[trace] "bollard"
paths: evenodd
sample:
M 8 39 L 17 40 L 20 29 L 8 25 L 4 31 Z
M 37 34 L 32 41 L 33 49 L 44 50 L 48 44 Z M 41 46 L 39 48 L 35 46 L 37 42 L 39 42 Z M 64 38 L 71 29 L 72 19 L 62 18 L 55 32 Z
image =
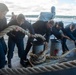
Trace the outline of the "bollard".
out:
M 44 54 L 45 48 L 43 42 L 34 41 L 33 43 L 32 52 L 34 55 L 32 55 L 30 59 L 31 60 L 31 64 L 32 63 L 35 65 L 42 63 L 46 60 L 45 53 Z
M 33 44 L 33 49 L 32 49 L 34 54 L 38 54 L 43 51 L 44 51 L 44 46 L 43 42 L 34 41 Z
M 59 40 L 55 39 L 51 39 L 51 44 L 50 55 L 53 56 L 59 56 L 63 53 L 59 53 L 62 51 L 61 46 L 61 42 Z

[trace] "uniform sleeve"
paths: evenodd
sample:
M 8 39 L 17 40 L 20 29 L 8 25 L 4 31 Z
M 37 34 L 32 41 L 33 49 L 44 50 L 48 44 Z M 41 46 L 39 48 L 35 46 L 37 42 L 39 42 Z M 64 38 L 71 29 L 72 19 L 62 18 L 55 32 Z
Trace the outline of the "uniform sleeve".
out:
M 24 24 L 23 28 L 26 30 L 27 28 L 31 34 L 35 34 L 34 30 L 31 24 L 32 23 L 30 23 L 26 21 Z
M 46 32 L 45 39 L 46 37 L 46 42 L 49 42 L 49 38 L 52 34 L 51 30 L 50 29 Z
M 18 24 L 17 23 L 16 20 L 12 20 L 8 23 L 8 27 L 14 25 Z M 7 33 L 7 35 L 12 37 L 13 36 L 12 31 L 11 31 Z
M 33 34 L 35 34 L 34 30 L 32 25 L 30 24 L 28 28 L 30 33 Z
M 7 28 L 7 21 L 5 17 L 4 19 L 0 20 L 0 31 L 5 30 L 3 29 Z
M 14 25 L 16 22 L 16 20 L 11 20 L 8 24 L 8 26 Z
M 53 35 L 58 39 L 62 39 L 60 38 L 62 37 L 60 32 L 55 28 L 52 28 Z
M 69 28 L 67 29 L 65 29 L 65 34 L 71 39 L 75 41 L 75 38 Z
M 72 33 L 67 33 L 67 36 L 71 39 L 75 41 L 76 40 Z
M 30 33 L 34 35 L 35 33 L 32 25 L 30 25 L 32 24 L 27 22 L 25 29 L 28 29 Z M 33 37 L 29 37 L 28 40 L 28 42 L 33 42 L 34 37 L 33 39 Z

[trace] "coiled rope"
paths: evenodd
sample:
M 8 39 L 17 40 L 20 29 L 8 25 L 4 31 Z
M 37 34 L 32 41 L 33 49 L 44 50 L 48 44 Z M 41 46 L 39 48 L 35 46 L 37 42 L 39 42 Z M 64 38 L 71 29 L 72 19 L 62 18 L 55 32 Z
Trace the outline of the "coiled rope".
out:
M 44 50 L 37 54 L 33 53 L 33 51 L 29 53 L 30 58 L 31 57 L 29 62 L 32 62 L 30 63 L 32 67 L 33 66 L 39 64 L 40 64 L 46 61 L 46 55 L 48 48 L 46 44 L 43 45 L 45 46 Z
M 39 64 L 44 62 L 46 59 L 46 50 L 44 51 L 40 54 L 37 55 L 32 52 L 29 54 L 31 56 L 30 61 L 32 64 L 33 65 Z
M 39 64 L 45 62 L 46 59 L 57 59 L 55 60 L 59 59 L 60 63 L 61 62 L 66 60 L 64 58 L 69 54 L 73 52 L 75 53 L 76 52 L 76 48 L 73 49 L 60 56 L 48 56 L 46 55 L 47 51 L 48 50 L 45 50 L 40 54 L 37 55 L 31 52 L 29 55 L 33 58 L 29 60 L 30 63 L 32 67 L 37 64 Z M 43 58 L 39 60 L 38 61 L 39 58 Z

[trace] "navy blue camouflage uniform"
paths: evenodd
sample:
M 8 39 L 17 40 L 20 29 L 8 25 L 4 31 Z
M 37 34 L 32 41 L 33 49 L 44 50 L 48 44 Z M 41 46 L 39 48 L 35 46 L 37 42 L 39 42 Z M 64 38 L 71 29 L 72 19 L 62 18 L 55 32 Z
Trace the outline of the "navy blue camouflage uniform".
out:
M 3 37 L 1 37 L 0 40 L 0 69 L 4 67 L 5 63 L 5 55 L 7 51 L 7 47 L 5 41 Z M 7 22 L 5 17 L 4 19 L 0 19 L 0 32 L 6 28 L 7 26 Z
M 25 35 L 25 34 L 19 31 L 15 32 L 17 31 L 13 31 L 9 33 L 8 34 L 9 38 L 8 39 L 8 47 L 9 49 L 8 54 L 7 58 L 8 56 L 8 60 L 11 60 L 12 56 L 13 58 L 13 53 L 15 45 L 16 44 L 18 48 L 18 54 L 21 59 L 23 58 L 24 54 L 24 43 L 23 39 Z M 32 35 L 34 33 L 33 29 L 31 25 L 28 21 L 24 20 L 26 21 L 21 25 L 20 24 L 20 28 L 21 27 L 26 30 L 27 28 Z M 19 26 L 18 24 L 16 20 L 12 20 L 8 25 L 10 26 L 11 25 L 18 25 Z
M 62 33 L 58 32 L 61 30 L 59 28 L 59 30 L 54 26 L 52 29 L 53 34 L 58 38 L 56 39 L 60 39 L 62 44 L 62 48 L 63 52 L 68 51 L 69 50 L 66 44 L 66 38 L 61 36 Z M 72 33 L 72 31 L 70 29 L 70 25 L 68 25 L 64 28 L 63 26 L 61 29 L 63 32 L 63 34 L 67 36 L 74 41 L 76 40 Z
M 66 38 L 64 37 L 62 37 L 62 33 L 60 33 L 60 29 L 57 29 L 56 26 L 53 26 L 52 30 L 53 36 L 54 34 L 56 38 L 61 40 L 62 48 L 63 52 L 66 52 L 64 51 L 69 50 L 66 44 Z
M 72 32 L 70 29 L 70 25 L 67 25 L 63 30 L 62 28 L 63 33 L 68 36 L 68 37 L 74 41 L 76 40 L 75 35 L 75 30 Z M 76 47 L 76 42 L 75 45 Z
M 48 21 L 43 22 L 45 21 L 38 21 L 36 22 L 33 24 L 32 24 L 34 31 L 36 34 L 40 34 L 44 36 L 46 39 L 45 41 L 48 42 L 49 42 L 49 38 L 52 33 L 51 34 L 51 29 L 49 28 L 47 28 L 47 23 Z M 24 54 L 25 54 L 24 57 L 25 61 L 27 59 L 27 55 L 32 45 L 33 41 L 32 37 L 31 39 L 30 37 L 27 42 L 27 44 Z M 41 38 L 36 38 L 39 43 L 43 43 L 44 42 Z

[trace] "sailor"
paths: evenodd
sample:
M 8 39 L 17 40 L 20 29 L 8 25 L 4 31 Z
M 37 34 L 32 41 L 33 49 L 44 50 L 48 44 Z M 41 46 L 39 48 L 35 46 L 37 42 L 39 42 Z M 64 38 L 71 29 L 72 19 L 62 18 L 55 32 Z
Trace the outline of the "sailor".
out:
M 49 38 L 52 33 L 51 33 L 51 29 L 53 27 L 54 24 L 54 21 L 53 20 L 50 20 L 50 21 L 45 21 L 45 22 L 44 21 L 37 21 L 32 25 L 36 34 L 40 34 L 43 35 L 46 38 L 45 42 L 41 38 L 36 38 L 38 42 L 41 43 L 44 42 L 45 44 L 48 45 L 48 42 L 49 42 Z M 27 61 L 27 56 L 29 51 L 32 45 L 33 40 L 30 37 L 27 42 L 26 48 L 24 53 L 24 60 L 25 62 L 29 62 Z M 26 63 L 25 63 L 26 64 Z M 27 65 L 26 65 L 27 66 Z
M 16 44 L 18 48 L 18 54 L 20 58 L 20 63 L 23 67 L 24 66 L 23 62 L 24 48 L 24 41 L 23 40 L 25 36 L 25 34 L 19 31 L 19 29 L 12 31 L 9 33 L 8 34 L 9 38 L 8 39 L 8 50 L 9 48 L 8 53 L 8 57 L 7 55 L 8 61 L 8 67 L 11 68 L 12 67 L 11 62 L 12 56 L 13 58 L 13 53 L 15 45 Z M 31 34 L 34 34 L 34 31 L 32 25 L 26 20 L 25 19 L 25 18 L 23 14 L 19 14 L 17 17 L 17 19 L 13 20 L 12 20 L 8 23 L 9 27 L 11 25 L 17 25 L 21 27 L 26 30 L 27 28 Z
M 75 28 L 75 24 L 71 23 L 73 24 L 67 25 L 64 29 L 64 25 L 62 21 L 58 22 L 56 22 L 54 27 L 52 29 L 53 34 L 58 38 L 56 39 L 60 39 L 61 41 L 63 53 L 62 54 L 66 53 L 68 50 L 69 52 L 69 50 L 66 44 L 66 39 L 73 40 L 75 43 L 75 39 L 73 35 L 72 36 L 72 32 Z M 60 32 L 60 30 L 61 30 L 61 31 Z
M 8 11 L 9 11 L 8 8 L 5 4 L 1 3 L 0 4 L 0 32 L 6 28 L 7 26 L 7 22 L 5 16 Z M 5 55 L 7 51 L 7 47 L 3 37 L 1 37 L 0 40 L 0 69 L 3 68 L 4 68 L 5 64 Z
M 74 43 L 76 47 L 76 42 L 75 33 L 74 35 L 76 28 L 76 23 L 70 23 L 70 24 L 65 26 L 65 28 L 62 28 L 63 33 L 66 35 L 67 35 Z
M 72 33 L 75 38 L 76 38 L 76 28 Z M 76 48 L 76 42 L 74 43 L 75 45 Z
M 55 10 L 55 6 L 52 6 L 51 8 L 51 12 L 41 12 L 38 18 L 38 20 L 45 21 L 47 21 L 55 18 L 55 13 L 56 15 Z
M 17 16 L 13 13 L 15 12 L 12 12 L 12 15 L 11 20 L 16 19 Z
M 61 40 L 62 48 L 63 54 L 65 50 L 69 50 L 66 44 L 66 39 L 69 39 L 69 37 L 65 35 L 64 34 L 61 30 L 64 26 L 63 22 L 61 20 L 60 22 L 56 22 L 55 25 L 54 27 L 53 25 L 52 31 L 53 35 L 59 40 Z

